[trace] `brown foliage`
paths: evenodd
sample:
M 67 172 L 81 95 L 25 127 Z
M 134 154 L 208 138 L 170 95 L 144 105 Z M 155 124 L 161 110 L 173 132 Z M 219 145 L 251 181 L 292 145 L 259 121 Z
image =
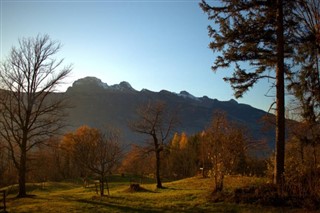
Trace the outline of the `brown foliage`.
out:
M 142 177 L 146 175 L 152 174 L 154 171 L 154 156 L 149 153 L 146 149 L 136 145 L 132 145 L 131 150 L 127 153 L 122 161 L 121 166 L 119 170 L 122 173 L 127 173 L 140 176 Z
M 221 112 L 215 112 L 212 122 L 209 128 L 204 132 L 203 137 L 204 140 L 202 145 L 206 147 L 202 149 L 206 151 L 206 157 L 210 160 L 212 168 L 211 169 L 211 175 L 214 179 L 215 187 L 214 191 L 221 191 L 223 188 L 223 180 L 225 175 L 231 173 L 240 162 L 245 157 L 246 147 L 248 140 L 245 135 L 242 129 L 231 123 L 227 119 L 225 113 Z
M 91 172 L 95 174 L 99 177 L 100 185 L 100 193 L 102 197 L 104 194 L 104 184 L 106 181 L 106 176 L 117 166 L 119 161 L 122 156 L 122 151 L 119 140 L 119 135 L 117 131 L 109 129 L 104 132 L 100 130 L 86 126 L 81 126 L 73 133 L 68 133 L 64 139 L 64 142 L 66 149 L 71 149 L 72 156 L 75 161 L 78 165 Z

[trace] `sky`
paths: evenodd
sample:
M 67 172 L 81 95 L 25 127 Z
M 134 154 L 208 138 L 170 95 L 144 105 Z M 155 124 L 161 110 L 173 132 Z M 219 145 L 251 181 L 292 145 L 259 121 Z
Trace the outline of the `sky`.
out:
M 211 40 L 208 36 L 207 25 L 213 25 L 199 6 L 200 0 L 90 0 L 0 0 L 0 59 L 2 63 L 9 55 L 11 48 L 18 45 L 18 39 L 48 34 L 52 40 L 58 41 L 63 45 L 61 51 L 56 55 L 57 59 L 64 58 L 64 65 L 73 64 L 72 72 L 61 91 L 65 91 L 75 80 L 88 76 L 93 76 L 98 78 L 109 85 L 117 84 L 123 81 L 129 82 L 134 89 L 140 90 L 145 88 L 157 92 L 164 89 L 169 91 L 178 93 L 184 90 L 197 97 L 207 96 L 222 101 L 234 99 L 232 90 L 229 83 L 223 81 L 223 77 L 229 76 L 234 72 L 232 68 L 218 70 L 215 74 L 211 68 L 218 53 L 213 53 L 208 46 Z M 267 111 L 274 100 L 269 91 L 270 85 L 266 80 L 258 84 L 241 98 L 236 101 Z M 219 4 L 219 0 L 210 0 L 206 2 L 216 5 Z

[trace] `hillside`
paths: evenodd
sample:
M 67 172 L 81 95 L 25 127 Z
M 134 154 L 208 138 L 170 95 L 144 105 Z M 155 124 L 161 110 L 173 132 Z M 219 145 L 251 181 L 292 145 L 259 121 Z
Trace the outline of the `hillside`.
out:
M 261 132 L 263 125 L 260 119 L 268 113 L 248 105 L 239 103 L 234 100 L 226 101 L 220 101 L 216 99 L 211 99 L 207 97 L 195 97 L 184 90 L 178 94 L 163 90 L 159 92 L 155 92 L 144 89 L 140 91 L 134 90 L 128 82 L 122 82 L 119 84 L 109 86 L 109 85 L 94 77 L 87 77 L 76 81 L 67 89 L 66 94 L 69 99 L 72 106 L 68 113 L 67 122 L 70 126 L 68 130 L 72 130 L 82 125 L 87 125 L 100 128 L 109 125 L 120 129 L 126 143 L 134 143 L 141 144 L 143 140 L 140 135 L 134 133 L 128 128 L 128 123 L 136 117 L 136 108 L 150 101 L 159 100 L 166 102 L 169 108 L 178 110 L 178 116 L 181 124 L 176 128 L 178 132 L 185 132 L 189 135 L 202 131 L 209 123 L 215 110 L 221 110 L 226 112 L 229 119 L 240 123 L 248 129 L 255 139 L 267 139 L 271 148 L 273 147 L 273 132 Z

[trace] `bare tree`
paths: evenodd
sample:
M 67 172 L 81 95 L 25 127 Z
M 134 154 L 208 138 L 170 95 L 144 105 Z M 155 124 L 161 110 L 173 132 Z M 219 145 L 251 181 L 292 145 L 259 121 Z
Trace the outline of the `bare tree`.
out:
M 85 126 L 81 126 L 71 137 L 68 137 L 72 140 L 73 146 L 73 154 L 74 158 L 79 164 L 81 166 L 98 175 L 100 180 L 100 195 L 103 196 L 104 194 L 104 184 L 106 181 L 106 177 L 118 163 L 122 155 L 122 151 L 119 140 L 119 135 L 117 131 L 109 129 L 104 132 L 97 129 Z M 109 190 L 107 186 L 108 192 L 109 195 Z
M 177 118 L 174 113 L 170 114 L 166 106 L 163 102 L 158 101 L 156 102 L 149 103 L 138 108 L 137 112 L 138 116 L 138 119 L 130 125 L 132 130 L 138 133 L 144 134 L 150 136 L 152 139 L 152 144 L 150 147 L 149 151 L 155 152 L 156 164 L 156 172 L 155 170 L 157 184 L 157 188 L 162 188 L 162 185 L 160 175 L 160 166 L 161 162 L 160 155 L 164 148 L 164 146 L 177 123 Z
M 18 197 L 26 197 L 27 153 L 35 146 L 43 143 L 49 137 L 55 134 L 64 126 L 62 117 L 64 116 L 63 110 L 66 106 L 65 99 L 52 94 L 72 70 L 71 65 L 64 67 L 58 71 L 58 69 L 62 63 L 63 59 L 57 61 L 54 57 L 59 51 L 61 47 L 60 43 L 50 39 L 48 35 L 41 36 L 39 35 L 35 38 L 24 38 L 19 41 L 19 48 L 13 47 L 7 60 L 1 64 L 0 73 L 1 92 L 0 105 L 1 114 L 0 123 L 0 134 L 10 151 L 13 162 L 19 173 L 19 192 Z

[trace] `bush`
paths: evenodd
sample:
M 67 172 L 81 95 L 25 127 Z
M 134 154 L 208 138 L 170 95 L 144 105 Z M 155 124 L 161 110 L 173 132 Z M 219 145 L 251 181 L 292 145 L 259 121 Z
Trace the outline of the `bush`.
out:
M 285 202 L 284 198 L 278 195 L 277 188 L 275 185 L 271 184 L 263 184 L 265 185 L 257 186 L 253 186 L 242 188 L 238 188 L 234 190 L 233 195 L 233 201 L 237 203 L 241 203 L 258 204 L 270 206 L 282 206 Z
M 232 193 L 221 192 L 212 194 L 212 202 L 232 202 L 246 204 L 257 204 L 265 206 L 286 207 L 304 208 L 310 210 L 320 209 L 320 201 L 319 197 L 311 196 L 300 197 L 298 196 L 293 196 L 289 193 L 281 194 L 278 193 L 277 186 L 273 184 L 264 184 L 259 186 L 249 186 L 240 188 L 236 188 Z

